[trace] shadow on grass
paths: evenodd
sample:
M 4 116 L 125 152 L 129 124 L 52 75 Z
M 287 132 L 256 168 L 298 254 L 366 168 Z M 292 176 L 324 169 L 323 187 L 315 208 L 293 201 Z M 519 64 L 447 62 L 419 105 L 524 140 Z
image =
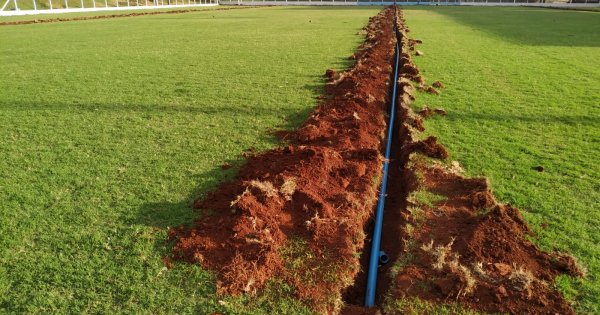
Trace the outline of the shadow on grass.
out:
M 600 47 L 600 33 L 598 29 L 600 22 L 600 12 L 590 12 L 537 8 L 515 7 L 473 7 L 442 6 L 438 7 L 403 7 L 405 11 L 420 10 L 430 10 L 437 13 L 446 15 L 459 22 L 480 31 L 487 32 L 493 35 L 522 45 L 545 46 Z
M 198 216 L 198 214 L 193 208 L 194 201 L 200 198 L 210 191 L 215 189 L 220 184 L 227 181 L 235 179 L 237 172 L 247 161 L 243 158 L 225 160 L 222 162 L 231 165 L 231 168 L 224 170 L 221 166 L 217 166 L 213 169 L 203 173 L 195 175 L 195 181 L 202 184 L 196 187 L 189 193 L 187 198 L 178 202 L 167 202 L 151 203 L 142 205 L 138 211 L 138 217 L 135 223 L 155 227 L 162 229 L 183 225 L 191 225 Z M 272 130 L 292 130 L 298 128 L 314 109 L 313 106 L 300 111 L 289 113 L 284 120 L 284 124 L 276 127 Z M 261 141 L 265 141 L 275 148 L 284 144 L 275 136 L 271 134 L 271 130 L 265 130 L 261 137 Z M 322 85 L 315 84 L 304 86 L 312 91 L 322 89 Z M 221 114 L 228 111 L 219 111 Z M 156 247 L 159 249 L 162 245 Z M 257 116 L 255 112 L 253 116 Z
M 243 158 L 238 158 L 222 161 L 231 165 L 230 169 L 223 170 L 220 165 L 204 173 L 195 175 L 197 183 L 202 183 L 193 189 L 184 200 L 177 202 L 161 202 L 144 204 L 138 209 L 136 223 L 161 229 L 185 225 L 190 226 L 200 214 L 193 207 L 194 202 L 209 192 L 217 188 L 219 184 L 235 179 L 239 170 L 247 161 Z M 293 130 L 298 128 L 309 116 L 315 107 L 307 107 L 298 111 L 290 110 L 285 112 L 284 124 L 278 126 L 274 126 L 272 130 L 265 130 L 260 140 L 267 142 L 274 148 L 286 144 L 273 135 L 271 131 L 278 130 Z M 175 108 L 165 107 L 166 111 L 172 110 L 197 111 L 208 114 L 220 115 L 234 111 L 238 114 L 253 116 L 265 114 L 273 109 L 257 108 L 233 108 L 233 106 L 226 105 L 215 108 Z M 323 75 L 306 76 L 306 83 L 303 88 L 309 90 L 314 98 L 325 93 L 325 79 Z M 173 244 L 168 241 L 158 239 L 154 246 L 156 251 L 161 255 L 165 256 L 169 254 Z M 333 64 L 335 68 L 346 69 L 353 65 L 353 60 L 343 59 Z
M 193 208 L 193 204 L 195 200 L 201 197 L 218 185 L 220 180 L 222 182 L 233 179 L 240 165 L 243 164 L 243 160 L 239 160 L 232 160 L 224 161 L 233 165 L 238 165 L 226 170 L 224 170 L 218 167 L 203 173 L 195 175 L 196 182 L 203 182 L 201 179 L 214 179 L 216 180 L 204 181 L 203 184 L 196 187 L 189 193 L 187 198 L 178 202 L 161 202 L 144 204 L 138 210 L 138 215 L 135 223 L 165 229 L 182 225 L 191 225 L 198 214 Z

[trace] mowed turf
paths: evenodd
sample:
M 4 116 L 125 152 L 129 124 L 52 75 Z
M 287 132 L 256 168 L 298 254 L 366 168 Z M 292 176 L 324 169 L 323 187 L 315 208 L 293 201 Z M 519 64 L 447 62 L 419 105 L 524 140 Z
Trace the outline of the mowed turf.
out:
M 268 133 L 272 128 L 298 126 L 313 108 L 323 83 L 321 76 L 329 67 L 339 69 L 349 66 L 348 58 L 363 39 L 356 33 L 379 8 L 262 8 L 72 22 L 10 26 L 0 26 L 0 313 L 212 313 L 300 313 L 306 311 L 296 300 L 277 297 L 286 287 L 274 284 L 266 296 L 256 300 L 215 296 L 214 275 L 196 266 L 179 264 L 168 270 L 161 259 L 171 250 L 166 240 L 168 227 L 189 223 L 195 218 L 190 202 L 235 173 L 245 149 L 265 150 L 279 143 Z M 220 166 L 227 161 L 235 167 L 225 171 Z
M 586 280 L 576 280 L 561 276 L 557 286 L 582 314 L 600 314 L 600 62 L 600 13 L 527 8 L 411 7 L 404 10 L 413 37 L 424 40 L 419 47 L 425 55 L 415 60 L 430 83 L 438 79 L 447 85 L 440 96 L 419 94 L 415 106 L 443 107 L 449 114 L 445 117 L 432 118 L 425 123 L 429 133 L 437 136 L 449 149 L 453 159 L 459 160 L 470 175 L 488 175 L 499 201 L 510 203 L 520 208 L 536 235 L 532 239 L 544 249 L 572 253 L 588 271 Z M 538 166 L 543 166 L 544 172 L 532 170 Z
M 269 128 L 297 126 L 313 107 L 324 69 L 347 67 L 347 57 L 362 39 L 354 34 L 378 8 L 265 8 L 18 26 L 0 26 L 0 312 L 147 313 L 300 313 L 306 311 L 298 302 L 286 297 L 285 287 L 274 283 L 263 298 L 256 299 L 216 297 L 213 276 L 199 267 L 178 264 L 168 271 L 160 259 L 170 250 L 165 236 L 168 227 L 191 222 L 195 216 L 190 207 L 191 201 L 235 173 L 235 168 L 223 172 L 219 166 L 226 161 L 236 166 L 242 163 L 241 152 L 250 147 L 264 150 L 278 144 L 268 133 Z M 413 37 L 422 39 L 425 56 L 415 59 L 430 82 L 439 79 L 447 85 L 441 96 L 419 95 L 415 106 L 445 107 L 449 116 L 428 120 L 428 131 L 439 137 L 471 175 L 489 175 L 498 198 L 521 208 L 537 235 L 532 239 L 546 249 L 573 253 L 589 271 L 584 281 L 561 278 L 558 285 L 581 313 L 600 313 L 600 233 L 600 169 L 596 161 L 600 151 L 600 85 L 598 13 L 520 8 L 408 8 L 405 12 Z M 544 166 L 544 173 L 530 170 L 535 166 Z

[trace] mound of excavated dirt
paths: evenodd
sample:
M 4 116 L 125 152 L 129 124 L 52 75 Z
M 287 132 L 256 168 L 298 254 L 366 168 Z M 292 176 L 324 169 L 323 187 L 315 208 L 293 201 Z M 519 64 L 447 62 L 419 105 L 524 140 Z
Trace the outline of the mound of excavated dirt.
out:
M 516 208 L 497 203 L 486 178 L 465 178 L 459 165 L 455 162 L 448 166 L 430 159 L 444 159 L 448 157 L 447 151 L 432 137 L 419 141 L 415 141 L 420 128 L 415 128 L 409 97 L 400 95 L 401 101 L 398 116 L 405 120 L 399 130 L 402 148 L 399 155 L 403 166 L 402 178 L 407 198 L 403 208 L 386 208 L 386 212 L 400 211 L 403 227 L 399 237 L 391 243 L 403 244 L 399 259 L 404 266 L 391 274 L 389 293 L 390 299 L 410 297 L 416 297 L 438 303 L 455 302 L 472 309 L 486 312 L 520 314 L 572 314 L 573 310 L 552 285 L 557 274 L 564 273 L 574 276 L 582 276 L 582 272 L 571 257 L 557 253 L 545 253 L 526 238 L 532 233 Z M 401 32 L 403 52 L 409 52 L 412 42 L 406 39 L 406 28 Z M 406 76 L 414 75 L 412 60 L 408 58 L 402 68 L 412 70 Z M 404 25 L 400 15 L 399 24 Z
M 270 278 L 283 279 L 293 286 L 298 297 L 320 312 L 336 312 L 341 306 L 341 291 L 351 283 L 360 266 L 357 256 L 362 250 L 364 239 L 363 227 L 372 212 L 376 199 L 382 165 L 381 154 L 390 79 L 392 70 L 391 63 L 395 38 L 392 29 L 393 10 L 387 9 L 372 19 L 366 28 L 366 41 L 355 55 L 357 62 L 349 71 L 330 77 L 334 81 L 325 86 L 330 98 L 318 107 L 298 130 L 285 136 L 293 145 L 249 157 L 234 181 L 223 184 L 194 205 L 202 213 L 192 227 L 171 229 L 170 234 L 177 241 L 173 251 L 174 258 L 201 265 L 218 272 L 218 292 L 233 294 L 257 292 Z
M 326 90 L 330 97 L 316 109 L 297 131 L 284 134 L 291 145 L 260 154 L 249 152 L 247 164 L 241 168 L 235 180 L 225 183 L 194 204 L 201 214 L 192 227 L 172 228 L 170 235 L 175 241 L 172 258 L 202 265 L 217 272 L 219 293 L 257 293 L 270 278 L 282 280 L 293 286 L 296 296 L 320 313 L 337 313 L 341 308 L 341 291 L 349 304 L 343 311 L 349 314 L 373 314 L 376 310 L 360 308 L 364 291 L 364 272 L 369 253 L 358 258 L 364 247 L 365 231 L 371 233 L 367 223 L 373 212 L 381 176 L 383 140 L 385 130 L 393 50 L 397 39 L 402 45 L 398 85 L 397 127 L 394 133 L 382 241 L 382 248 L 396 263 L 381 267 L 377 293 L 387 296 L 387 300 L 379 299 L 380 304 L 388 305 L 396 299 L 418 298 L 437 303 L 456 302 L 468 308 L 486 312 L 507 312 L 515 314 L 572 314 L 573 310 L 553 286 L 554 279 L 560 272 L 581 277 L 581 272 L 572 258 L 556 253 L 545 253 L 526 239 L 532 233 L 516 208 L 496 202 L 486 178 L 465 178 L 457 162 L 447 165 L 438 160 L 448 158 L 448 151 L 432 136 L 426 138 L 419 134 L 424 129 L 421 117 L 410 109 L 416 87 L 424 88 L 424 81 L 409 52 L 421 41 L 409 40 L 403 18 L 388 7 L 372 19 L 366 29 L 366 41 L 353 57 L 357 62 L 350 70 L 339 74 L 329 71 Z M 397 38 L 392 30 L 394 18 L 400 27 Z M 406 311 L 385 307 L 390 312 L 402 313 Z

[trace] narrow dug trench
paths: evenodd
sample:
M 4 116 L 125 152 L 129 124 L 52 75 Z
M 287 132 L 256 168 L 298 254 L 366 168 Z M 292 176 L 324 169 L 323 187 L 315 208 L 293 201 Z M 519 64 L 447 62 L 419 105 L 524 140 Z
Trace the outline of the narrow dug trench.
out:
M 398 39 L 401 46 L 397 108 L 381 248 L 390 256 L 392 262 L 379 268 L 377 305 L 383 313 L 400 314 L 413 310 L 415 299 L 435 304 L 457 303 L 462 307 L 485 312 L 548 314 L 572 314 L 572 309 L 553 286 L 554 279 L 560 272 L 581 277 L 581 272 L 570 256 L 543 252 L 525 238 L 531 233 L 516 208 L 496 203 L 486 178 L 464 178 L 458 163 L 447 161 L 448 153 L 433 137 L 424 138 L 422 118 L 410 109 L 416 90 L 430 90 L 411 59 L 418 41 L 410 39 L 400 11 L 386 7 L 365 26 L 366 41 L 352 57 L 357 62 L 351 69 L 340 74 L 328 70 L 327 96 L 299 129 L 286 135 L 288 146 L 251 156 L 233 181 L 224 183 L 194 204 L 200 215 L 192 226 L 171 229 L 170 235 L 176 242 L 171 259 L 199 264 L 216 272 L 218 293 L 259 295 L 268 282 L 283 281 L 293 288 L 294 295 L 318 313 L 372 314 L 378 309 L 362 309 L 366 284 L 364 272 L 367 268 L 372 217 L 381 180 L 385 132 L 388 118 L 394 48 Z M 399 26 L 399 39 L 393 31 L 394 19 Z
M 383 137 L 386 126 L 386 113 L 395 41 L 392 30 L 393 10 L 387 8 L 371 19 L 364 29 L 366 36 L 365 42 L 351 58 L 357 61 L 352 68 L 340 74 L 327 71 L 330 83 L 326 85 L 327 96 L 299 129 L 286 135 L 289 145 L 250 157 L 233 181 L 224 183 L 194 205 L 201 214 L 191 227 L 172 228 L 169 235 L 177 241 L 171 258 L 201 265 L 217 273 L 217 289 L 222 294 L 260 294 L 263 287 L 270 281 L 284 281 L 294 289 L 294 295 L 319 313 L 338 313 L 342 306 L 341 292 L 352 283 L 360 268 L 358 257 L 364 246 L 364 225 L 372 213 L 381 179 Z
M 423 118 L 432 115 L 430 111 L 416 116 L 410 106 L 416 90 L 431 91 L 433 87 L 426 85 L 411 57 L 418 54 L 415 47 L 420 41 L 410 39 L 401 12 L 398 12 L 399 40 L 402 46 L 397 113 L 398 120 L 393 147 L 392 166 L 387 199 L 381 248 L 392 257 L 393 264 L 381 267 L 377 289 L 379 293 L 378 305 L 385 314 L 401 314 L 436 310 L 435 306 L 424 308 L 423 300 L 430 305 L 442 304 L 484 312 L 520 314 L 574 314 L 572 308 L 556 290 L 553 284 L 556 276 L 562 273 L 581 278 L 583 274 L 572 257 L 564 254 L 543 252 L 526 238 L 533 234 L 516 208 L 496 202 L 487 178 L 466 178 L 458 162 L 448 161 L 448 153 L 435 137 L 423 137 Z M 364 297 L 365 275 L 361 271 L 354 286 L 346 290 L 344 297 L 349 306 L 343 309 L 344 314 L 371 314 L 376 311 L 357 307 Z M 362 257 L 362 271 L 368 268 L 368 258 Z M 444 115 L 445 111 L 436 108 L 435 113 Z M 443 88 L 442 84 L 438 82 L 436 87 Z

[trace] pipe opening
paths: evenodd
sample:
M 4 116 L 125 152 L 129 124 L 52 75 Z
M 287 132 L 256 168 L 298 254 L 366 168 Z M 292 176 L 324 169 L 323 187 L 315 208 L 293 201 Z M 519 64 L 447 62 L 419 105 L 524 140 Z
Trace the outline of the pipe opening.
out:
M 384 251 L 380 251 L 379 256 L 379 265 L 386 265 L 390 261 L 389 257 Z

